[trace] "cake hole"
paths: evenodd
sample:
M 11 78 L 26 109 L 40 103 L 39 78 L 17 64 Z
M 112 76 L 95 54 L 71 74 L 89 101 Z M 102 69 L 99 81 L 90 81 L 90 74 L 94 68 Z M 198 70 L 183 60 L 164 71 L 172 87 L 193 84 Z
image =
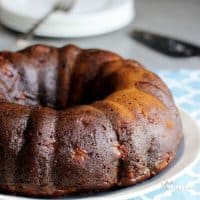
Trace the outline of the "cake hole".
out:
M 85 105 L 103 99 L 114 91 L 116 86 L 114 83 L 114 76 L 98 77 L 102 73 L 89 70 L 91 71 L 83 70 L 81 71 L 75 70 L 72 74 L 71 71 L 73 60 L 65 60 L 67 59 L 73 59 L 66 55 L 61 57 L 58 59 L 54 57 L 54 50 L 49 47 L 41 45 L 37 45 L 32 47 L 20 52 L 20 53 L 25 55 L 26 59 L 22 60 L 18 60 L 20 64 L 23 63 L 18 69 L 13 63 L 7 62 L 3 55 L 1 56 L 0 71 L 0 84 L 3 83 L 4 90 L 0 91 L 0 99 L 4 99 L 9 102 L 33 107 L 38 106 L 47 107 L 59 110 L 63 110 L 72 106 Z M 87 69 L 86 62 L 83 69 Z M 5 81 L 5 77 L 11 79 Z M 11 87 L 6 87 L 9 83 Z M 112 107 L 110 112 L 113 112 Z M 66 68 L 66 71 L 62 70 Z

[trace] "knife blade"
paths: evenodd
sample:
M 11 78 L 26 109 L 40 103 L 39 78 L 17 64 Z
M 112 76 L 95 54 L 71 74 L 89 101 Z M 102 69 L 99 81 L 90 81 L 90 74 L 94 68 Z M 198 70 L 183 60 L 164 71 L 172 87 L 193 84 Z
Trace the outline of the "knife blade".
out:
M 155 33 L 150 32 L 141 30 L 134 30 L 131 35 L 134 39 L 143 44 L 159 52 L 172 57 L 183 58 L 196 56 L 200 56 L 200 47 L 191 43 L 174 38 L 162 35 Z

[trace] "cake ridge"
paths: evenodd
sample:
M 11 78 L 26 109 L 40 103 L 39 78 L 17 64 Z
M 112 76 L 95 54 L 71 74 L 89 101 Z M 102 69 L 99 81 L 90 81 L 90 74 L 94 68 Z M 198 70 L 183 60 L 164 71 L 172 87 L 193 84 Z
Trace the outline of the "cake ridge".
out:
M 59 60 L 57 70 L 58 77 L 60 77 L 61 78 L 57 80 L 57 104 L 61 104 L 60 108 L 66 107 L 66 104 L 68 104 L 71 87 L 73 83 L 72 82 L 73 79 L 72 78 L 73 72 L 75 68 L 76 64 L 76 60 L 77 60 L 82 50 L 74 45 L 68 45 L 58 49 L 58 54 Z
M 118 163 L 117 166 L 117 176 L 115 185 L 117 185 L 120 180 L 121 172 L 122 160 L 121 162 L 122 156 L 122 151 L 119 149 L 121 148 L 117 148 L 120 146 L 120 142 L 118 133 L 119 132 L 115 131 L 116 139 L 116 140 L 113 145 L 117 150 L 118 152 L 119 150 L 119 157 L 117 163 Z M 99 101 L 98 101 L 95 103 L 89 105 L 96 109 L 100 111 L 100 112 L 104 114 L 105 118 L 108 120 L 111 125 L 113 130 L 115 130 L 114 126 L 112 121 L 105 113 L 101 108 L 96 105 L 97 104 L 99 103 L 97 102 L 101 102 Z M 102 103 L 103 101 L 106 102 L 104 101 L 112 103 L 114 102 L 104 99 L 106 100 L 101 101 Z M 117 104 L 116 102 L 113 103 Z

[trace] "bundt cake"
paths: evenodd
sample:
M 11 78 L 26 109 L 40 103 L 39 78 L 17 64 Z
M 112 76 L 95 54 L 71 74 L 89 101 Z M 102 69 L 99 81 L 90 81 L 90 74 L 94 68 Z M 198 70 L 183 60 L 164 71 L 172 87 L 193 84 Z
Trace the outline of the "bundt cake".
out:
M 36 45 L 17 52 L 10 52 L 6 51 L 0 52 L 0 192 L 40 197 L 45 196 L 52 197 L 85 192 L 92 192 L 133 185 L 149 178 L 163 170 L 173 160 L 182 137 L 182 129 L 180 117 L 169 89 L 158 76 L 144 68 L 141 64 L 133 60 L 127 60 L 111 52 L 95 49 L 83 50 L 73 45 L 69 45 L 62 48 L 58 48 L 41 45 Z

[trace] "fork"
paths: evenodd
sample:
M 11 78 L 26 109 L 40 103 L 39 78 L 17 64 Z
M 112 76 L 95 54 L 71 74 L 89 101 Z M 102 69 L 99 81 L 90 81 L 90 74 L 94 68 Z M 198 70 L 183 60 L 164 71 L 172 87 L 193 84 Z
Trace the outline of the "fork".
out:
M 57 11 L 69 12 L 72 8 L 74 5 L 76 0 L 58 0 L 48 12 L 32 26 L 22 37 L 17 39 L 17 47 L 23 48 L 29 45 L 29 40 L 33 38 L 34 37 L 34 33 L 37 28 L 54 12 Z

